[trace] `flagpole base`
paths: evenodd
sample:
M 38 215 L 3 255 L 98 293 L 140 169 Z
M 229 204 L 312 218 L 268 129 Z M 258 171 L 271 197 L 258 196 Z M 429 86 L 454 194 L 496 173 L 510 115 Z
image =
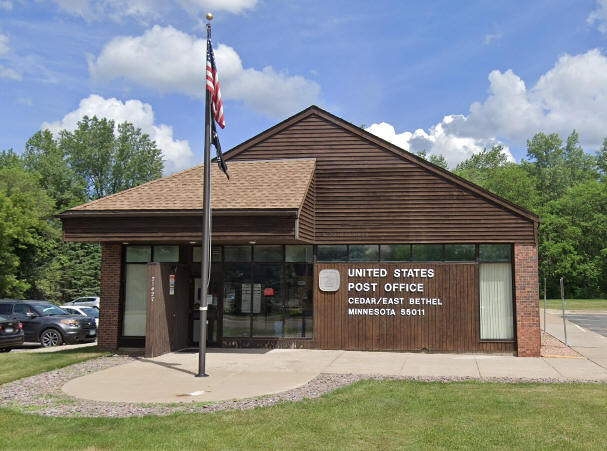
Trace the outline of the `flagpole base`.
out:
M 195 376 L 196 377 L 209 377 L 209 375 L 205 373 L 200 373 Z

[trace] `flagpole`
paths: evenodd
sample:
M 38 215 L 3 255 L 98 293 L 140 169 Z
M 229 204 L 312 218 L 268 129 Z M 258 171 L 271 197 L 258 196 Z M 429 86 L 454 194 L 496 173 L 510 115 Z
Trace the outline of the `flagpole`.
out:
M 206 368 L 207 317 L 208 307 L 208 302 L 207 300 L 210 274 L 209 268 L 210 262 L 210 237 L 211 215 L 211 163 L 210 152 L 211 132 L 210 128 L 211 124 L 211 110 L 210 99 L 211 93 L 205 87 L 205 129 L 204 152 L 204 180 L 203 203 L 202 253 L 201 274 L 200 324 L 199 349 L 199 367 L 197 377 L 207 377 Z M 207 42 L 211 37 L 211 26 L 212 14 L 208 13 L 206 17 L 209 22 L 206 24 L 207 36 Z

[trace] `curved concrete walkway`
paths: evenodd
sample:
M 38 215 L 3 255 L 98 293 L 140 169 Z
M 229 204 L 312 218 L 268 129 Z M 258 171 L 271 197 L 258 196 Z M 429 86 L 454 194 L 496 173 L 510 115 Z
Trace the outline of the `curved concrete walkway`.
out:
M 407 353 L 276 349 L 271 351 L 253 350 L 213 350 L 207 354 L 207 371 L 209 377 L 197 378 L 198 353 L 171 353 L 153 359 L 140 358 L 135 362 L 110 368 L 69 381 L 62 390 L 69 395 L 89 400 L 123 402 L 205 402 L 254 397 L 286 391 L 303 385 L 321 373 L 378 375 L 419 378 L 471 378 L 483 380 L 503 379 L 574 382 L 579 381 L 607 381 L 607 368 L 588 359 L 522 358 L 506 355 L 454 354 L 429 354 Z

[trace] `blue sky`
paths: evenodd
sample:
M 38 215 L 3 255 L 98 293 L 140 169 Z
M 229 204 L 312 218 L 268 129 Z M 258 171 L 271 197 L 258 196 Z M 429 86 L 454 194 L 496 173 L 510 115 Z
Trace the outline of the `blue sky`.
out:
M 557 132 L 564 138 L 575 127 L 587 152 L 598 150 L 607 130 L 607 0 L 469 1 L 420 1 L 139 0 L 0 0 L 0 148 L 21 152 L 27 139 L 43 126 L 52 129 L 73 128 L 83 114 L 105 116 L 120 121 L 129 120 L 152 136 L 165 154 L 167 174 L 202 161 L 204 13 L 213 11 L 213 40 L 222 88 L 227 126 L 219 135 L 226 150 L 314 103 L 355 124 L 366 124 L 369 130 L 409 150 L 444 154 L 451 167 L 484 147 L 502 143 L 515 161 L 525 157 L 525 141 L 538 131 Z

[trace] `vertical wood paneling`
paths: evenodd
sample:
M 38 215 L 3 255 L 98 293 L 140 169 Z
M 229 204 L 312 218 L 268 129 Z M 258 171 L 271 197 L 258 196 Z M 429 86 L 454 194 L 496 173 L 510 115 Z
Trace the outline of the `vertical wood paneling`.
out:
M 479 318 L 478 263 L 409 263 L 316 263 L 315 268 L 315 279 L 322 269 L 336 269 L 340 271 L 341 280 L 340 289 L 334 293 L 323 292 L 316 288 L 314 310 L 316 329 L 315 340 L 317 348 L 324 349 L 417 351 L 442 352 L 514 352 L 516 342 L 480 342 Z M 386 268 L 389 275 L 385 278 L 366 278 L 365 281 L 378 282 L 379 286 L 375 293 L 347 293 L 348 268 Z M 406 305 L 398 306 L 349 305 L 347 301 L 349 296 L 368 297 L 406 297 Z M 394 279 L 393 268 L 434 268 L 435 278 L 415 279 Z M 385 282 L 425 283 L 424 294 L 410 293 L 385 293 L 383 287 Z M 348 307 L 361 308 L 395 308 L 397 316 L 358 316 L 348 315 Z M 443 306 L 412 306 L 408 304 L 409 297 L 441 298 Z M 400 308 L 424 308 L 426 316 L 400 316 Z

